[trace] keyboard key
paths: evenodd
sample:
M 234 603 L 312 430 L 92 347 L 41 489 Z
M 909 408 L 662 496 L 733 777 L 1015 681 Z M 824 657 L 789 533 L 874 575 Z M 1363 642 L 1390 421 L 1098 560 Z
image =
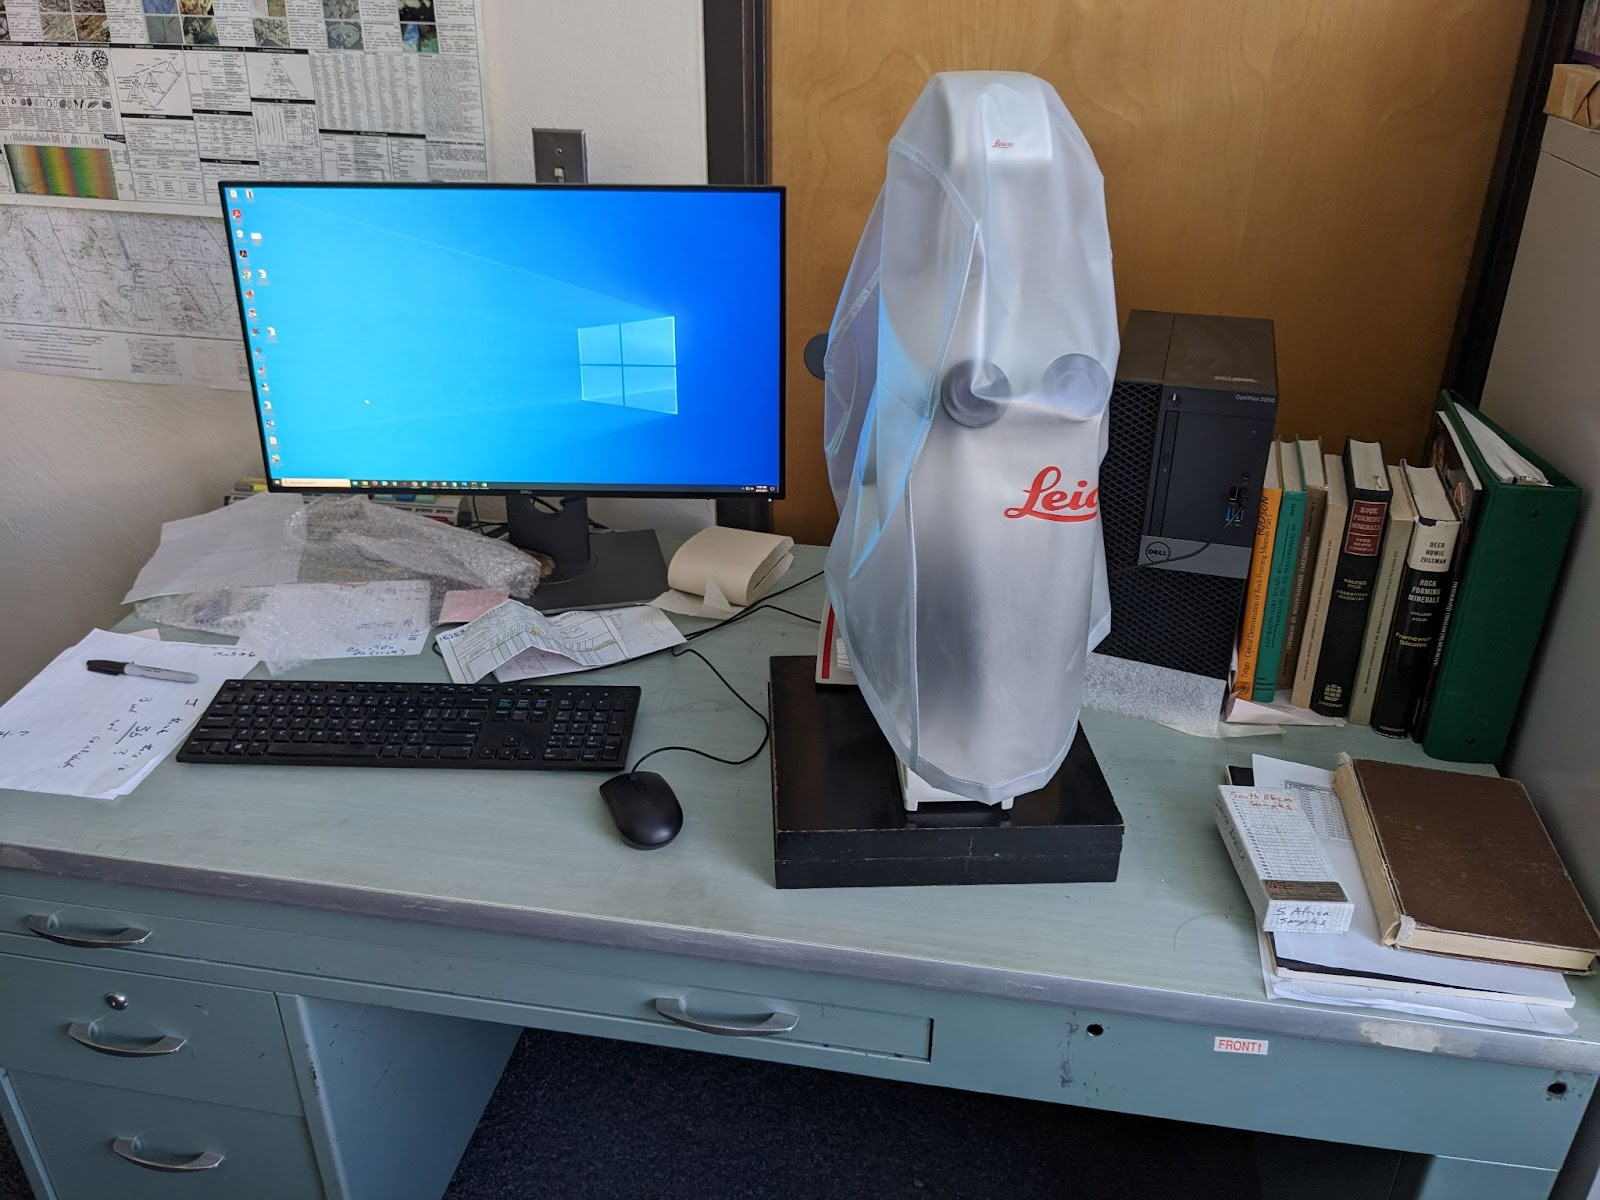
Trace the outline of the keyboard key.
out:
M 267 748 L 267 757 L 321 758 L 330 759 L 365 759 L 377 757 L 379 747 L 369 745 L 357 746 L 318 743 L 297 744 L 270 743 Z

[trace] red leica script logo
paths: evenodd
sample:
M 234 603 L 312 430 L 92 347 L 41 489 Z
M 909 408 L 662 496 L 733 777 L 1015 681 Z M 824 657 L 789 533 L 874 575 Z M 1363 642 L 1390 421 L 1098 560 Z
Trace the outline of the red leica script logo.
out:
M 997 138 L 992 144 L 992 148 L 1006 150 L 1008 150 L 1014 147 L 1014 142 L 1012 141 Z
M 1078 480 L 1076 490 L 1069 492 L 1057 489 L 1063 477 L 1059 468 L 1052 465 L 1041 469 L 1033 480 L 1022 506 L 1004 509 L 1004 515 L 1010 519 L 1033 517 L 1058 522 L 1081 522 L 1095 519 L 1098 515 L 1098 487 L 1090 487 L 1087 480 Z

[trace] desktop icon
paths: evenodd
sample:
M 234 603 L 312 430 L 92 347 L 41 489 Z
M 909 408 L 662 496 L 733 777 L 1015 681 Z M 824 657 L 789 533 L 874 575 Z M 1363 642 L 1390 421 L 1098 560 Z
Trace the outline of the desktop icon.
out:
M 247 288 L 244 294 L 246 299 L 249 300 L 253 299 L 255 294 L 253 290 Z
M 274 446 L 278 445 L 278 439 L 274 436 L 269 436 L 268 441 L 270 445 Z
M 251 327 L 250 331 L 253 338 L 260 336 L 260 331 L 258 327 Z
M 240 248 L 237 253 L 239 258 L 242 260 L 247 260 L 249 256 L 248 250 L 244 248 Z
M 263 401 L 262 407 L 264 411 L 272 411 L 272 406 L 269 401 Z
M 245 237 L 243 229 L 235 229 L 235 235 L 236 239 L 241 240 Z
M 264 285 L 268 282 L 266 270 L 264 268 L 259 271 L 259 281 Z
M 238 190 L 230 188 L 228 192 L 230 200 L 238 200 Z
M 241 271 L 242 278 L 249 282 L 253 278 L 253 274 L 250 268 L 246 268 Z
M 253 202 L 254 198 L 254 193 L 252 189 L 246 189 L 245 194 L 247 201 Z
M 269 325 L 266 327 L 267 331 L 267 337 L 269 341 L 276 341 L 275 327 Z
M 235 219 L 242 219 L 242 210 L 237 208 L 231 209 L 231 216 Z
M 260 244 L 262 240 L 262 235 L 258 232 L 252 232 L 250 235 L 251 244 Z
M 281 463 L 281 456 L 276 454 L 271 456 L 271 461 L 275 464 Z
M 270 428 L 275 428 L 275 420 L 268 418 L 265 423 Z

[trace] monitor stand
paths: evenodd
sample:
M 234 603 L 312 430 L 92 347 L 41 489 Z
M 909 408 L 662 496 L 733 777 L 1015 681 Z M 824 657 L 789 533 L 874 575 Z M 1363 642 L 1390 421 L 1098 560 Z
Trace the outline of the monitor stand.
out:
M 654 530 L 590 533 L 586 498 L 565 497 L 558 512 L 542 511 L 530 495 L 511 495 L 505 499 L 510 544 L 554 558 L 556 571 L 542 580 L 528 603 L 539 611 L 551 613 L 580 609 L 605 609 L 647 603 L 668 589 L 666 565 Z

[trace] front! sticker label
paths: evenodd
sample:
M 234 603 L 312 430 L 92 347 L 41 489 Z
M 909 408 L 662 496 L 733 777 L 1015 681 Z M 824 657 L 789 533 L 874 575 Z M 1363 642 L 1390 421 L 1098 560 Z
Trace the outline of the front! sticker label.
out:
M 1267 1055 L 1269 1044 L 1267 1040 L 1246 1039 L 1227 1037 L 1215 1037 L 1214 1042 L 1214 1052 L 1261 1055 Z

